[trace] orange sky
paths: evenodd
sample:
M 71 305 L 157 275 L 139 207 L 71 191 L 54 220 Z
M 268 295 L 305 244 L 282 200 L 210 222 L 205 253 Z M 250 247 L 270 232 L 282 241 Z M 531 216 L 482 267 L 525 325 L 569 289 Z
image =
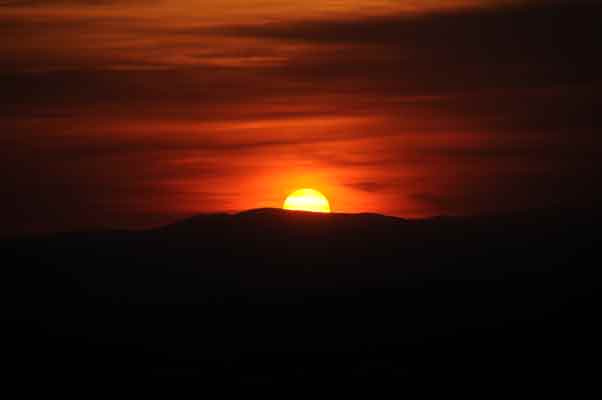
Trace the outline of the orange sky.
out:
M 441 0 L 423 1 L 364 0 L 295 2 L 280 0 L 162 1 L 0 0 L 0 75 L 5 83 L 1 99 L 2 184 L 7 193 L 1 205 L 9 231 L 78 229 L 98 226 L 135 227 L 157 224 L 196 213 L 280 206 L 288 193 L 299 187 L 314 187 L 327 195 L 335 212 L 375 212 L 413 217 L 441 214 L 473 214 L 551 205 L 578 205 L 596 198 L 586 192 L 597 176 L 590 155 L 598 153 L 599 60 L 592 57 L 597 48 L 594 38 L 600 9 L 594 2 Z

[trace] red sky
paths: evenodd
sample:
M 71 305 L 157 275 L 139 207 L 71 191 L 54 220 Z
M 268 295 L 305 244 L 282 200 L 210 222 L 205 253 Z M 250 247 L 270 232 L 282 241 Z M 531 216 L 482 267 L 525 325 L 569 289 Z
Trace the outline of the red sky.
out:
M 533 1 L 441 0 L 423 1 L 363 0 L 329 1 L 223 0 L 219 1 L 109 0 L 0 0 L 0 165 L 2 234 L 80 229 L 139 227 L 159 224 L 197 213 L 281 206 L 286 194 L 300 187 L 314 187 L 328 196 L 335 211 L 383 213 L 411 217 L 446 214 L 498 213 L 531 208 L 593 206 L 599 201 L 600 140 L 600 46 L 598 40 L 602 8 L 597 1 Z

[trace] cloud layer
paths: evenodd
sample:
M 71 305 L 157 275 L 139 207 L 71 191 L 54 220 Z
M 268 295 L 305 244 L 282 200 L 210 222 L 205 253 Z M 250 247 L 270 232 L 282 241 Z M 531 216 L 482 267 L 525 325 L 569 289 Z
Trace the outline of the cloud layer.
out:
M 594 184 L 599 179 L 601 62 L 597 37 L 602 8 L 598 2 L 481 2 L 467 2 L 452 10 L 446 1 L 421 13 L 378 6 L 378 13 L 358 11 L 357 3 L 345 13 L 274 14 L 279 17 L 262 20 L 240 16 L 234 21 L 145 13 L 142 2 L 129 2 L 128 11 L 117 14 L 54 12 L 44 1 L 4 1 L 0 6 L 13 10 L 0 18 L 0 80 L 1 178 L 5 192 L 0 204 L 8 231 L 72 229 L 100 225 L 138 226 L 157 223 L 192 213 L 280 205 L 281 198 L 297 186 L 316 186 L 330 196 L 335 209 L 342 211 L 372 211 L 408 216 L 502 212 L 533 207 L 582 207 L 597 204 L 601 194 Z M 110 5 L 110 1 L 60 1 L 61 10 Z

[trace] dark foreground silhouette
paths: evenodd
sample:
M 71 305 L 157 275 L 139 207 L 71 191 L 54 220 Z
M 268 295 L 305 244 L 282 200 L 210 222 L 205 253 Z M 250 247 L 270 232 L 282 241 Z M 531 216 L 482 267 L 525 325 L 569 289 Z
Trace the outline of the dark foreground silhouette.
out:
M 40 376 L 193 375 L 216 382 L 272 382 L 341 383 L 353 381 L 381 382 L 407 378 L 439 382 L 444 379 L 491 380 L 510 382 L 539 379 L 596 379 L 600 354 L 600 286 L 599 217 L 580 213 L 533 213 L 495 217 L 406 220 L 376 215 L 310 214 L 267 209 L 232 215 L 201 216 L 150 231 L 59 235 L 2 242 L 2 363 L 9 374 L 32 377 Z

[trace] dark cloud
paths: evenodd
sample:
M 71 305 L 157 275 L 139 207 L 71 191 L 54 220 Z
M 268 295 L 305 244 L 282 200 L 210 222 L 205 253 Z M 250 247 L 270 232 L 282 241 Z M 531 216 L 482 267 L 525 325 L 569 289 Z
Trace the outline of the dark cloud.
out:
M 400 184 L 396 184 L 392 182 L 355 182 L 353 183 L 349 183 L 348 186 L 354 189 L 367 192 L 381 192 L 393 189 L 400 189 Z
M 229 31 L 234 35 L 245 35 L 328 46 L 325 51 L 293 63 L 294 72 L 340 79 L 350 79 L 370 74 L 372 84 L 382 83 L 393 88 L 419 92 L 442 91 L 464 91 L 482 87 L 546 86 L 556 82 L 573 83 L 599 79 L 600 61 L 598 36 L 600 32 L 599 21 L 602 16 L 602 5 L 598 2 L 577 3 L 542 6 L 488 9 L 418 16 L 379 17 L 344 21 L 308 21 L 290 25 L 280 24 L 240 27 Z
M 301 20 L 290 23 L 268 23 L 228 27 L 222 30 L 225 34 L 272 38 L 276 39 L 318 43 L 373 44 L 393 43 L 413 47 L 431 46 L 440 47 L 444 44 L 477 47 L 483 44 L 501 45 L 505 48 L 507 42 L 517 38 L 522 38 L 532 42 L 557 38 L 570 39 L 572 32 L 568 28 L 590 31 L 602 6 L 599 1 L 580 1 L 542 1 L 513 6 L 478 8 L 463 8 L 455 10 L 422 14 L 406 14 L 366 17 L 361 18 Z M 525 43 L 514 43 L 518 47 Z M 414 41 L 419 37 L 420 42 Z

